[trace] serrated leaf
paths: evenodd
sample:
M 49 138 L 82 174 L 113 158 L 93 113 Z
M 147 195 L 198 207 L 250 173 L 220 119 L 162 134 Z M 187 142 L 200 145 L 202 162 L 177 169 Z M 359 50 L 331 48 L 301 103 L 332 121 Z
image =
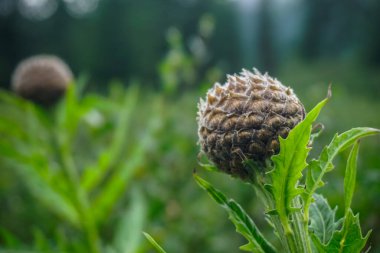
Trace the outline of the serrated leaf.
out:
M 351 203 L 353 195 L 355 188 L 356 175 L 357 159 L 359 148 L 359 141 L 357 141 L 354 145 L 349 155 L 346 168 L 344 182 L 344 189 L 345 209 L 345 213 L 347 213 L 351 205 Z
M 312 131 L 310 138 L 310 144 L 308 145 L 312 145 L 314 142 L 314 140 L 320 136 L 324 130 L 324 125 L 320 123 L 313 126 Z
M 302 170 L 307 166 L 306 159 L 310 150 L 307 146 L 310 139 L 312 124 L 315 121 L 324 105 L 328 102 L 328 98 L 327 98 L 321 102 L 307 114 L 306 118 L 293 129 L 289 133 L 288 137 L 284 139 L 280 137 L 280 151 L 278 155 L 272 156 L 272 160 L 274 164 L 274 169 L 270 172 L 272 179 L 272 189 L 275 206 L 282 224 L 287 232 L 291 231 L 288 220 L 288 216 L 291 212 L 292 208 L 292 200 L 303 192 L 302 188 L 298 187 L 298 182 L 302 175 Z
M 235 225 L 236 231 L 243 235 L 247 239 L 249 243 L 240 247 L 240 249 L 253 252 L 267 253 L 276 252 L 274 248 L 264 237 L 250 217 L 246 213 L 240 205 L 233 200 L 228 200 L 225 195 L 213 187 L 212 185 L 195 174 L 194 173 L 194 178 L 200 187 L 207 191 L 212 198 L 228 212 L 229 218 L 233 223 Z
M 151 244 L 157 251 L 157 252 L 162 253 L 166 253 L 166 252 L 148 233 L 143 232 L 144 235 Z
M 306 179 L 306 186 L 305 190 L 302 195 L 304 202 L 305 217 L 306 215 L 307 217 L 310 204 L 312 200 L 312 196 L 318 188 L 323 185 L 322 179 L 325 173 L 331 171 L 334 167 L 332 162 L 336 155 L 341 151 L 353 144 L 354 142 L 363 137 L 380 133 L 379 129 L 362 127 L 358 128 L 354 128 L 343 133 L 339 135 L 336 134 L 330 144 L 323 149 L 320 156 L 317 160 L 312 160 L 309 165 L 307 174 Z
M 326 243 L 330 240 L 332 236 L 334 231 L 337 230 L 341 223 L 339 221 L 335 222 L 335 217 L 337 208 L 331 209 L 327 201 L 323 196 L 318 194 L 314 194 L 313 197 L 315 201 L 311 204 L 310 209 L 310 223 L 309 228 L 312 233 L 319 238 L 322 243 Z
M 323 244 L 315 234 L 311 234 L 312 239 L 319 253 L 360 253 L 365 246 L 371 232 L 370 230 L 364 238 L 362 235 L 358 215 L 354 216 L 351 210 L 349 210 L 346 215 L 342 229 L 339 231 L 335 231 L 331 239 L 327 244 Z

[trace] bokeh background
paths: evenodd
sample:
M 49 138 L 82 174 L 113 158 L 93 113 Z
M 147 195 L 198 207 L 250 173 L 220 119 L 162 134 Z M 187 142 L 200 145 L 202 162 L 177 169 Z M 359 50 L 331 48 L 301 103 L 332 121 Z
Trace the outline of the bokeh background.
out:
M 316 1 L 294 0 L 0 0 L 0 164 L 0 250 L 42 252 L 153 252 L 148 242 L 142 238 L 141 231 L 146 231 L 155 237 L 168 252 L 236 252 L 245 241 L 236 234 L 225 213 L 197 186 L 192 177 L 194 169 L 229 196 L 241 203 L 265 232 L 271 234 L 251 187 L 227 176 L 204 171 L 198 163 L 196 113 L 198 100 L 214 82 L 225 82 L 225 74 L 255 67 L 277 78 L 294 89 L 308 110 L 326 95 L 328 84 L 332 84 L 333 98 L 319 119 L 326 129 L 313 148 L 312 155 L 316 155 L 334 134 L 358 126 L 380 127 L 380 2 L 376 0 Z M 21 59 L 40 53 L 58 55 L 68 63 L 77 78 L 75 86 L 55 108 L 46 109 L 14 96 L 10 90 L 12 72 Z M 357 186 L 352 209 L 360 214 L 363 231 L 374 230 L 369 241 L 373 252 L 380 252 L 380 137 L 362 141 L 358 169 Z M 339 205 L 338 216 L 343 214 L 343 177 L 347 153 L 343 152 L 335 163 L 337 169 L 326 176 L 327 186 L 322 190 L 332 206 Z

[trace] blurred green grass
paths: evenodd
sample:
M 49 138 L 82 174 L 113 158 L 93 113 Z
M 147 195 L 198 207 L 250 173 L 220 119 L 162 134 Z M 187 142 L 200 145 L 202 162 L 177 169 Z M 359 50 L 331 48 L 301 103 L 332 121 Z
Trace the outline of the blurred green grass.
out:
M 19 98 L 7 91 L 0 91 L 0 199 L 0 249 L 29 250 L 40 252 L 88 252 L 91 248 L 88 236 L 89 227 L 83 221 L 92 221 L 101 252 L 152 252 L 148 242 L 142 238 L 142 231 L 146 231 L 156 238 L 168 252 L 235 252 L 244 241 L 235 231 L 225 215 L 193 181 L 192 172 L 195 168 L 202 176 L 240 203 L 254 218 L 256 222 L 267 234 L 270 228 L 265 225 L 261 207 L 256 204 L 256 197 L 249 186 L 222 174 L 203 171 L 198 164 L 196 106 L 205 89 L 176 89 L 169 92 L 143 88 L 137 83 L 125 88 L 122 83 L 112 82 L 106 95 L 72 90 L 56 108 L 45 110 Z M 358 126 L 380 127 L 380 103 L 377 99 L 379 76 L 378 72 L 347 64 L 325 61 L 314 64 L 294 61 L 279 71 L 278 79 L 292 87 L 304 103 L 307 110 L 326 95 L 328 84 L 332 83 L 333 97 L 322 113 L 319 121 L 325 125 L 325 131 L 316 141 L 313 152 L 320 151 L 336 133 Z M 359 157 L 357 190 L 354 195 L 353 210 L 360 213 L 364 232 L 373 227 L 374 231 L 370 238 L 373 251 L 380 251 L 380 236 L 376 231 L 380 229 L 380 205 L 378 201 L 380 172 L 380 138 L 363 140 Z M 335 162 L 337 169 L 327 176 L 328 185 L 323 192 L 333 206 L 343 207 L 343 184 L 344 162 L 348 155 L 345 151 Z M 69 155 L 75 164 L 80 186 L 71 186 L 68 164 L 62 163 L 61 154 Z M 75 198 L 78 188 L 88 201 L 89 207 L 81 207 Z

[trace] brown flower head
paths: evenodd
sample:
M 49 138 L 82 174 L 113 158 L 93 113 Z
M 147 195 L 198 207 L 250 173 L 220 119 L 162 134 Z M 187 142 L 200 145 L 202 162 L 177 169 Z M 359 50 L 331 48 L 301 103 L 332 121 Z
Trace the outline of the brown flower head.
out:
M 56 103 L 65 92 L 70 82 L 73 78 L 72 72 L 66 64 L 58 57 L 50 55 L 37 55 L 24 60 L 17 66 L 13 74 L 11 87 L 20 96 L 40 104 L 47 106 Z
M 279 136 L 285 138 L 291 129 L 304 119 L 305 115 L 304 107 L 292 90 L 266 74 L 262 75 L 255 68 L 253 73 L 243 69 L 241 75 L 227 76 L 227 82 L 223 85 L 216 83 L 207 93 L 206 100 L 201 99 L 198 105 L 198 133 L 201 150 L 221 171 L 244 180 L 249 179 L 254 173 L 251 168 L 245 161 L 250 160 L 260 167 L 264 167 L 266 159 L 279 152 Z

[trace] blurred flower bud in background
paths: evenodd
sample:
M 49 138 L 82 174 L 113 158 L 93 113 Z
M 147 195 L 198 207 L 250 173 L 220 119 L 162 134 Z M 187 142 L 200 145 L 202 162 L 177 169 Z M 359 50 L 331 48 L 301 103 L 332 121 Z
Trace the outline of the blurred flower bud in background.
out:
M 66 63 L 58 57 L 51 55 L 37 55 L 23 60 L 16 68 L 13 74 L 11 87 L 13 91 L 22 97 L 30 100 L 36 103 L 47 106 L 54 104 L 60 99 L 73 79 L 73 75 L 70 69 Z

